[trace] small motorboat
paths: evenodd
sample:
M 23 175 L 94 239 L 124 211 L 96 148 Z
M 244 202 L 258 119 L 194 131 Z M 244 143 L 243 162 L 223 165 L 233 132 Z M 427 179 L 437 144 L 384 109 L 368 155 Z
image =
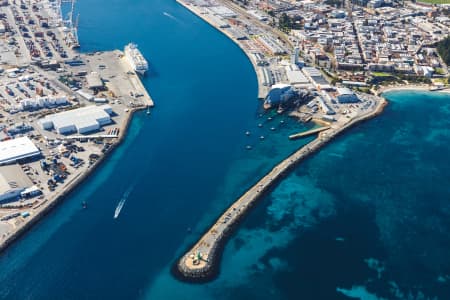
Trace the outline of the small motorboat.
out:
M 271 127 L 270 130 L 275 131 L 277 129 L 275 127 Z
M 249 145 L 247 145 L 246 148 L 247 150 L 251 150 L 253 148 Z
M 264 125 L 260 123 L 258 125 L 259 129 L 260 128 Z
M 245 135 L 246 134 L 248 136 L 251 134 L 250 131 L 246 131 Z
M 87 203 L 88 202 L 84 201 L 82 203 L 82 208 L 85 209 L 87 208 Z
M 114 215 L 114 219 L 117 219 L 118 218 L 121 211 L 125 203 L 126 199 L 125 197 L 121 199 L 118 204 L 115 210 Z
M 266 138 L 264 136 L 260 136 L 260 140 L 264 140 Z

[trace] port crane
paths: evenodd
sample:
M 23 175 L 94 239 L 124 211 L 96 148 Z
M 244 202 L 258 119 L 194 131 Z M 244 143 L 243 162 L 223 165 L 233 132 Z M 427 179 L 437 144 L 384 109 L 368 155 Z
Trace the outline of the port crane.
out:
M 68 38 L 67 42 L 71 48 L 75 48 L 79 47 L 78 33 L 79 15 L 78 13 L 74 21 L 74 16 L 75 6 L 76 0 L 58 0 L 58 6 L 60 10 L 60 15 L 62 19 L 61 22 L 68 28 L 68 32 L 67 37 Z M 70 9 L 67 16 L 67 19 L 64 19 L 62 12 L 62 4 L 65 3 L 70 4 Z

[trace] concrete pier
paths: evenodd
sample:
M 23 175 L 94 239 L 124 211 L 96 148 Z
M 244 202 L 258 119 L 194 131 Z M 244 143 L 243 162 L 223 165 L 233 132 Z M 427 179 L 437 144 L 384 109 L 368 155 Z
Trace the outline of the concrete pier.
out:
M 288 136 L 290 140 L 294 140 L 299 138 L 304 137 L 311 135 L 327 130 L 331 128 L 330 126 L 324 126 L 326 127 L 322 127 L 316 128 L 302 132 Z
M 134 71 L 129 63 L 127 62 L 123 52 L 119 50 L 112 51 L 99 52 L 88 55 L 83 54 L 82 57 L 86 60 L 90 70 L 95 70 L 103 79 L 107 80 L 106 84 L 108 88 L 116 97 L 120 97 L 127 101 L 130 101 L 136 104 L 136 106 L 148 106 L 153 107 L 154 103 L 151 97 L 143 85 L 138 75 Z M 131 97 L 130 91 L 133 95 Z
M 277 165 L 267 174 L 248 190 L 228 208 L 194 245 L 179 260 L 174 266 L 173 271 L 175 276 L 182 280 L 192 282 L 205 282 L 213 279 L 218 273 L 220 262 L 220 258 L 227 238 L 243 217 L 248 213 L 250 209 L 261 197 L 278 183 L 292 168 L 309 155 L 318 150 L 336 136 L 355 124 L 364 120 L 374 117 L 382 112 L 384 107 L 387 103 L 384 99 L 380 99 L 374 109 L 351 120 L 342 126 L 333 128 L 328 128 L 327 131 L 320 132 L 318 137 L 308 144 L 302 147 L 290 156 Z

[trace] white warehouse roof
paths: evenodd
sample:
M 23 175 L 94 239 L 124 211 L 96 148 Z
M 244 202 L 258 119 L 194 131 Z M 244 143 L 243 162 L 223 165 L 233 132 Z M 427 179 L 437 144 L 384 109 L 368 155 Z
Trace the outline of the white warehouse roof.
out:
M 97 106 L 93 105 L 50 115 L 47 116 L 39 121 L 42 127 L 47 130 L 56 129 L 59 134 L 67 134 L 76 132 L 81 133 L 86 133 L 90 131 L 97 130 L 102 126 L 111 123 L 110 113 L 112 113 L 111 107 L 108 105 Z
M 337 90 L 338 94 L 341 95 L 353 95 L 354 93 L 353 91 L 348 88 L 344 87 L 338 87 Z
M 286 70 L 286 74 L 288 78 L 290 84 L 308 84 L 309 82 L 309 80 L 305 77 L 301 71 Z
M 99 88 L 103 87 L 103 82 L 100 76 L 97 72 L 91 72 L 90 74 L 86 75 L 86 78 L 88 86 L 91 89 Z
M 213 13 L 225 18 L 233 18 L 237 16 L 237 14 L 232 10 L 224 6 L 210 6 L 209 8 Z
M 21 168 L 17 163 L 12 165 L 4 166 L 0 167 L 0 201 L 8 200 L 19 196 L 21 191 L 32 186 L 32 182 L 25 174 Z
M 309 76 L 313 77 L 318 76 L 322 76 L 322 75 L 319 70 L 313 67 L 304 67 L 302 70 L 308 74 Z
M 14 162 L 20 159 L 26 158 L 38 155 L 40 154 L 40 151 L 28 137 L 21 137 L 16 139 L 0 142 L 0 164 L 5 164 Z

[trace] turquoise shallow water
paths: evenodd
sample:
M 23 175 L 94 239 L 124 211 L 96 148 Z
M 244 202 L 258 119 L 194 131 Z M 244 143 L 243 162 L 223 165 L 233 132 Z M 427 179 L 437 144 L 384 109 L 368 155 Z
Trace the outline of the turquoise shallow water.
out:
M 306 128 L 289 119 L 282 125 L 280 115 L 271 121 L 259 116 L 259 103 L 256 99 L 256 80 L 250 64 L 235 44 L 172 1 L 117 0 L 79 1 L 78 3 L 81 16 L 80 36 L 84 51 L 120 48 L 131 40 L 137 42 L 150 61 L 153 72 L 144 80 L 157 105 L 150 118 L 141 112 L 133 119 L 128 138 L 88 182 L 80 188 L 33 230 L 0 257 L 0 299 L 339 299 L 405 299 L 450 298 L 450 261 L 448 255 L 450 243 L 450 165 L 448 155 L 450 140 L 450 96 L 438 94 L 403 92 L 389 94 L 390 104 L 381 116 L 350 130 L 302 164 L 257 206 L 226 246 L 219 278 L 202 286 L 177 282 L 169 272 L 171 264 L 234 199 L 278 161 L 309 140 L 287 141 L 287 135 Z M 113 220 L 114 209 L 127 190 L 129 194 L 119 219 Z M 79 204 L 87 198 L 90 209 L 82 211 Z M 261 134 L 267 137 L 262 143 L 257 137 Z M 253 132 L 249 138 L 243 134 L 246 130 Z M 254 146 L 251 151 L 244 150 L 247 144 Z M 272 126 L 278 128 L 274 133 L 268 129 Z M 257 123 L 265 123 L 260 130 Z
M 151 72 L 143 81 L 157 104 L 150 117 L 140 112 L 134 118 L 126 141 L 89 180 L 24 238 L 8 250 L 0 259 L 0 298 L 58 299 L 62 296 L 72 299 L 93 298 L 136 298 L 145 295 L 147 285 L 193 241 L 226 206 L 275 163 L 307 141 L 290 142 L 286 136 L 306 127 L 287 118 L 282 125 L 280 116 L 269 122 L 266 115 L 260 117 L 255 74 L 246 57 L 235 44 L 174 2 L 152 1 L 105 1 L 82 1 L 78 3 L 82 19 L 79 32 L 83 51 L 103 50 L 123 47 L 129 41 L 136 41 L 150 62 Z M 112 219 L 117 202 L 127 193 L 128 197 L 118 220 Z M 82 212 L 80 202 L 89 201 L 89 209 Z M 253 145 L 252 151 L 245 150 L 245 145 Z M 247 130 L 253 131 L 250 137 L 244 135 Z M 262 142 L 257 138 L 261 135 L 267 137 Z M 258 128 L 257 123 L 264 123 L 263 128 Z M 269 130 L 273 126 L 277 131 Z
M 177 283 L 164 271 L 151 286 L 148 299 L 328 299 L 450 299 L 450 261 L 448 255 L 450 243 L 450 168 L 448 152 L 450 141 L 450 95 L 406 91 L 386 94 L 390 102 L 385 112 L 377 118 L 352 129 L 302 164 L 268 196 L 249 216 L 226 248 L 220 277 L 212 284 L 196 286 Z M 174 289 L 165 288 L 175 285 Z

